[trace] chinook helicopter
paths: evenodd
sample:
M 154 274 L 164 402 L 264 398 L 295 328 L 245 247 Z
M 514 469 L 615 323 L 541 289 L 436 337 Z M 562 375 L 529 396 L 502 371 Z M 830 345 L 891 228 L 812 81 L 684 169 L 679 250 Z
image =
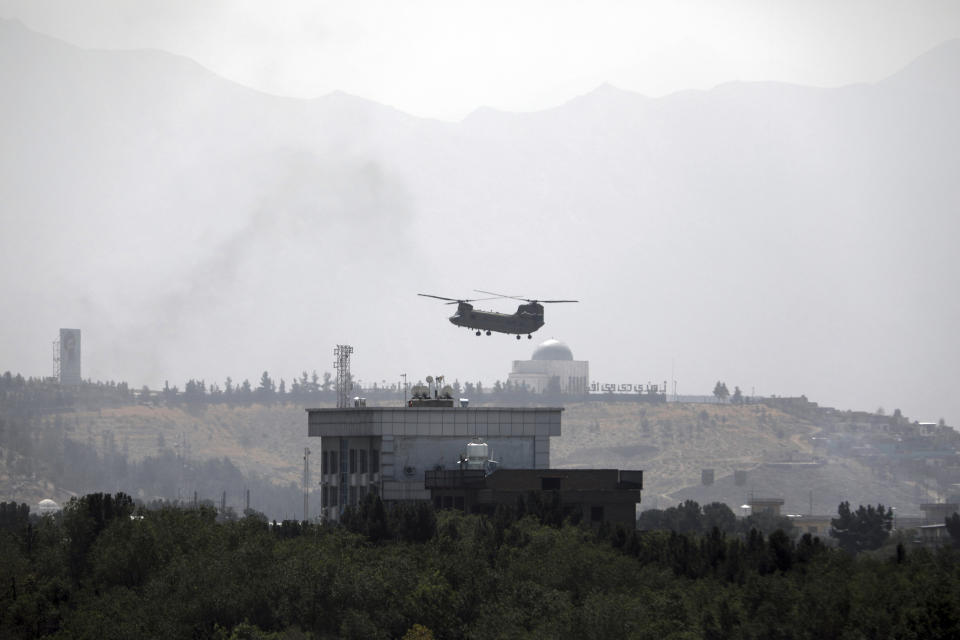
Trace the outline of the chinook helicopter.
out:
M 532 334 L 544 325 L 544 309 L 542 304 L 551 303 L 574 303 L 578 300 L 541 300 L 529 299 L 519 296 L 507 295 L 479 290 L 474 290 L 494 297 L 475 299 L 455 299 L 429 294 L 420 293 L 417 295 L 443 300 L 448 304 L 458 304 L 457 311 L 448 319 L 455 325 L 475 330 L 477 337 L 485 332 L 488 336 L 495 332 L 515 335 L 518 340 L 526 333 L 528 339 L 532 339 Z M 488 311 L 475 310 L 471 302 L 498 299 L 503 298 L 514 299 L 525 303 L 518 306 L 517 311 L 511 314 Z

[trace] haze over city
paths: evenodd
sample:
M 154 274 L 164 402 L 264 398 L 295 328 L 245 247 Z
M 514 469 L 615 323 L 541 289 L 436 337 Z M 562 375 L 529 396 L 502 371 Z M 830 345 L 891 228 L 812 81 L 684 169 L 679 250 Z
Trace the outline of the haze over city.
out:
M 258 3 L 4 2 L 0 2 L 0 291 L 4 300 L 0 369 L 36 376 L 50 375 L 50 343 L 61 326 L 83 329 L 84 377 L 158 387 L 195 378 L 218 382 L 331 370 L 334 344 L 354 345 L 354 376 L 370 384 L 442 373 L 450 379 L 495 381 L 547 337 L 563 339 L 599 382 L 658 383 L 674 378 L 680 394 L 709 394 L 718 379 L 760 395 L 799 395 L 840 408 L 901 410 L 915 420 L 958 422 L 960 273 L 953 254 L 958 230 L 960 8 L 950 2 L 836 3 L 609 3 L 598 5 L 404 3 L 291 3 L 276 11 Z M 472 298 L 476 288 L 536 298 L 577 298 L 580 304 L 547 307 L 546 326 L 530 340 L 475 335 L 446 321 L 452 309 L 415 293 Z M 492 301 L 477 307 L 512 311 L 513 303 Z

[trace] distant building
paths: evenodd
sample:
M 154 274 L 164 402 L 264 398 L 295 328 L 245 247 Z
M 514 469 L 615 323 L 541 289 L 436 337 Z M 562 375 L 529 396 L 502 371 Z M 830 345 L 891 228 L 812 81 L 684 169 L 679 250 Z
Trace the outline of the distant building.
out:
M 483 439 L 498 469 L 545 469 L 549 467 L 550 437 L 561 435 L 561 407 L 511 408 L 454 406 L 455 400 L 410 401 L 413 406 L 385 407 L 359 407 L 336 409 L 308 409 L 308 436 L 321 438 L 321 500 L 323 517 L 337 521 L 345 507 L 358 504 L 369 493 L 381 496 L 385 502 L 432 499 L 424 484 L 425 471 L 460 469 L 467 443 L 474 437 Z
M 922 525 L 917 528 L 917 532 L 918 536 L 916 540 L 923 545 L 934 547 L 950 543 L 951 539 L 945 523 L 932 524 Z
M 767 513 L 776 516 L 780 516 L 782 507 L 785 501 L 781 498 L 771 497 L 751 497 L 748 502 L 752 514 Z
M 943 524 L 946 518 L 958 512 L 960 508 L 960 504 L 948 502 L 946 503 L 926 503 L 919 505 L 924 515 L 924 524 Z
M 636 524 L 636 505 L 640 503 L 643 484 L 643 472 L 612 469 L 538 469 L 532 470 L 502 469 L 489 473 L 466 469 L 447 471 L 426 471 L 425 486 L 429 490 L 435 507 L 456 509 L 468 512 L 492 513 L 498 505 L 515 507 L 520 499 L 527 499 L 531 493 L 540 492 L 542 500 L 547 501 L 555 494 L 563 511 L 570 515 L 578 515 L 582 521 L 597 524 L 603 522 L 619 523 L 633 528 Z
M 77 329 L 61 328 L 59 344 L 59 381 L 61 385 L 78 385 L 82 382 L 81 367 L 81 331 Z
M 518 386 L 525 386 L 532 392 L 540 393 L 551 391 L 574 394 L 586 394 L 589 389 L 589 361 L 575 361 L 569 347 L 561 341 L 551 338 L 540 344 L 533 353 L 531 359 L 514 361 L 511 373 L 508 376 L 508 382 Z
M 61 510 L 60 505 L 51 499 L 44 499 L 39 502 L 37 506 L 37 511 L 41 516 L 44 515 L 53 514 Z
M 806 533 L 823 538 L 828 538 L 830 529 L 832 528 L 832 519 L 836 516 L 828 515 L 800 515 L 796 516 L 791 516 L 791 521 L 797 531 L 797 535 L 801 535 Z

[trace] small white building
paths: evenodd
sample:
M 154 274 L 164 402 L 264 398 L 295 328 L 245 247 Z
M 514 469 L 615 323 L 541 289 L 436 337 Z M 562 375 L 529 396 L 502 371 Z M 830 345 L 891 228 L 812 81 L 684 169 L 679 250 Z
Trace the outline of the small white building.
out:
M 39 502 L 37 506 L 37 511 L 41 516 L 49 514 L 53 514 L 61 510 L 60 505 L 51 499 L 44 499 Z
M 507 381 L 514 385 L 525 386 L 532 392 L 542 393 L 553 390 L 563 393 L 584 394 L 589 391 L 589 361 L 576 361 L 569 347 L 561 341 L 551 338 L 540 344 L 535 350 L 530 360 L 513 362 L 512 370 Z

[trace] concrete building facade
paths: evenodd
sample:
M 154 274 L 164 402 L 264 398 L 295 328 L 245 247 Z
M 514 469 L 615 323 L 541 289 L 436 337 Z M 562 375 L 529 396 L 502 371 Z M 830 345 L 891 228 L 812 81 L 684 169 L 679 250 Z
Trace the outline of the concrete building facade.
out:
M 643 484 L 643 471 L 608 469 L 503 469 L 490 474 L 470 470 L 452 471 L 426 471 L 425 482 L 436 508 L 448 508 L 477 513 L 493 513 L 497 506 L 515 507 L 520 499 L 526 499 L 533 493 L 539 493 L 546 502 L 555 496 L 563 513 L 568 516 L 577 516 L 580 521 L 595 524 L 605 522 L 616 523 L 633 528 L 636 524 L 636 507 L 640 503 Z
M 357 504 L 370 493 L 378 495 L 385 501 L 430 500 L 430 493 L 424 485 L 425 470 L 457 470 L 467 445 L 472 438 L 481 438 L 489 447 L 490 457 L 499 469 L 549 469 L 550 438 L 561 434 L 561 407 L 507 408 L 444 406 L 409 406 L 405 407 L 360 407 L 337 409 L 308 409 L 308 436 L 320 438 L 322 517 L 336 521 L 345 507 Z

